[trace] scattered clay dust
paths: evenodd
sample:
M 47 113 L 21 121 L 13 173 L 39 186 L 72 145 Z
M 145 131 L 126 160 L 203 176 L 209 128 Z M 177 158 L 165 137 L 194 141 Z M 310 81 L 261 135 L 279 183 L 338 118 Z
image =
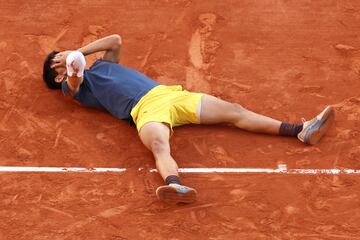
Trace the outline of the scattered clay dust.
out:
M 278 119 L 294 122 L 311 118 L 329 104 L 336 106 L 336 122 L 326 137 L 317 146 L 305 147 L 295 139 L 252 134 L 224 126 L 187 126 L 176 129 L 171 143 L 174 156 L 180 167 L 215 167 L 274 168 L 280 162 L 291 168 L 343 168 L 360 169 L 360 84 L 359 19 L 360 1 L 284 1 L 147 0 L 61 1 L 0 1 L 0 91 L 0 121 L 1 165 L 16 166 L 103 167 L 126 167 L 130 171 L 119 174 L 51 173 L 2 173 L 0 192 L 0 239 L 67 239 L 71 240 L 96 239 L 118 240 L 135 239 L 360 239 L 360 179 L 356 176 L 301 176 L 250 174 L 183 174 L 183 182 L 196 188 L 199 193 L 198 202 L 192 205 L 168 206 L 156 201 L 155 188 L 163 183 L 159 175 L 136 171 L 140 167 L 145 169 L 154 167 L 152 156 L 140 143 L 135 129 L 104 112 L 80 107 L 76 104 L 64 100 L 60 92 L 46 89 L 41 77 L 43 60 L 50 50 L 74 49 L 108 34 L 119 33 L 123 39 L 121 63 L 139 70 L 164 84 L 181 84 L 189 90 L 209 93 Z M 88 66 L 102 54 L 98 54 L 87 58 Z

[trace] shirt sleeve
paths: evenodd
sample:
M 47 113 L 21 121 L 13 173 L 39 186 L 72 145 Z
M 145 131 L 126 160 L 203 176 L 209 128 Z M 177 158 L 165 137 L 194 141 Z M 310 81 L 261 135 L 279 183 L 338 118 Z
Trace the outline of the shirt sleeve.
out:
M 71 91 L 67 83 L 67 80 L 66 80 L 62 82 L 62 90 L 63 94 L 67 96 L 71 96 L 72 97 Z

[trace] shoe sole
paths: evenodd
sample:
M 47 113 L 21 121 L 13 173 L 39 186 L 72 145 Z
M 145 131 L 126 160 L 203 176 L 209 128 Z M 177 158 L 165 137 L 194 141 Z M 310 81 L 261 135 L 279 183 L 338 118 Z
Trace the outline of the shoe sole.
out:
M 179 193 L 174 187 L 168 186 L 161 186 L 157 188 L 156 193 L 158 199 L 168 204 L 172 204 L 185 203 L 192 203 L 196 201 L 196 199 L 197 193 L 195 189 L 191 189 L 187 192 L 184 194 Z
M 332 124 L 335 116 L 334 109 L 332 106 L 328 106 L 324 111 L 324 113 L 320 119 L 316 121 L 315 125 L 319 125 L 315 127 L 315 129 L 310 132 L 307 138 L 307 139 L 306 143 L 310 145 L 314 145 L 319 142 L 319 141 L 328 130 Z

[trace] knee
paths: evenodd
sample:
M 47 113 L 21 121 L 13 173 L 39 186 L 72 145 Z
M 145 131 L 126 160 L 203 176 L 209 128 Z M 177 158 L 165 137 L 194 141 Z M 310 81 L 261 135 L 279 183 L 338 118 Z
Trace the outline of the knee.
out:
M 231 106 L 228 108 L 230 109 L 229 120 L 230 123 L 235 123 L 239 121 L 242 117 L 243 116 L 246 109 L 239 104 L 235 103 L 231 103 Z
M 233 107 L 233 111 L 234 111 L 239 114 L 240 112 L 240 114 L 246 109 L 239 104 L 237 103 L 232 103 Z
M 169 153 L 170 151 L 169 143 L 166 141 L 159 138 L 158 139 L 154 139 L 151 143 L 151 150 L 154 155 L 162 154 L 165 153 Z

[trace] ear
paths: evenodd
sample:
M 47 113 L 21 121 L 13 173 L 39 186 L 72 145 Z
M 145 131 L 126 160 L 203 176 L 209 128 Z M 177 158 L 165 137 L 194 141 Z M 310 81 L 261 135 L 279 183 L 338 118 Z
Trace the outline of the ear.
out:
M 54 81 L 55 79 L 55 82 L 60 83 L 63 81 L 64 77 L 64 75 L 63 74 L 59 74 L 55 77 Z

